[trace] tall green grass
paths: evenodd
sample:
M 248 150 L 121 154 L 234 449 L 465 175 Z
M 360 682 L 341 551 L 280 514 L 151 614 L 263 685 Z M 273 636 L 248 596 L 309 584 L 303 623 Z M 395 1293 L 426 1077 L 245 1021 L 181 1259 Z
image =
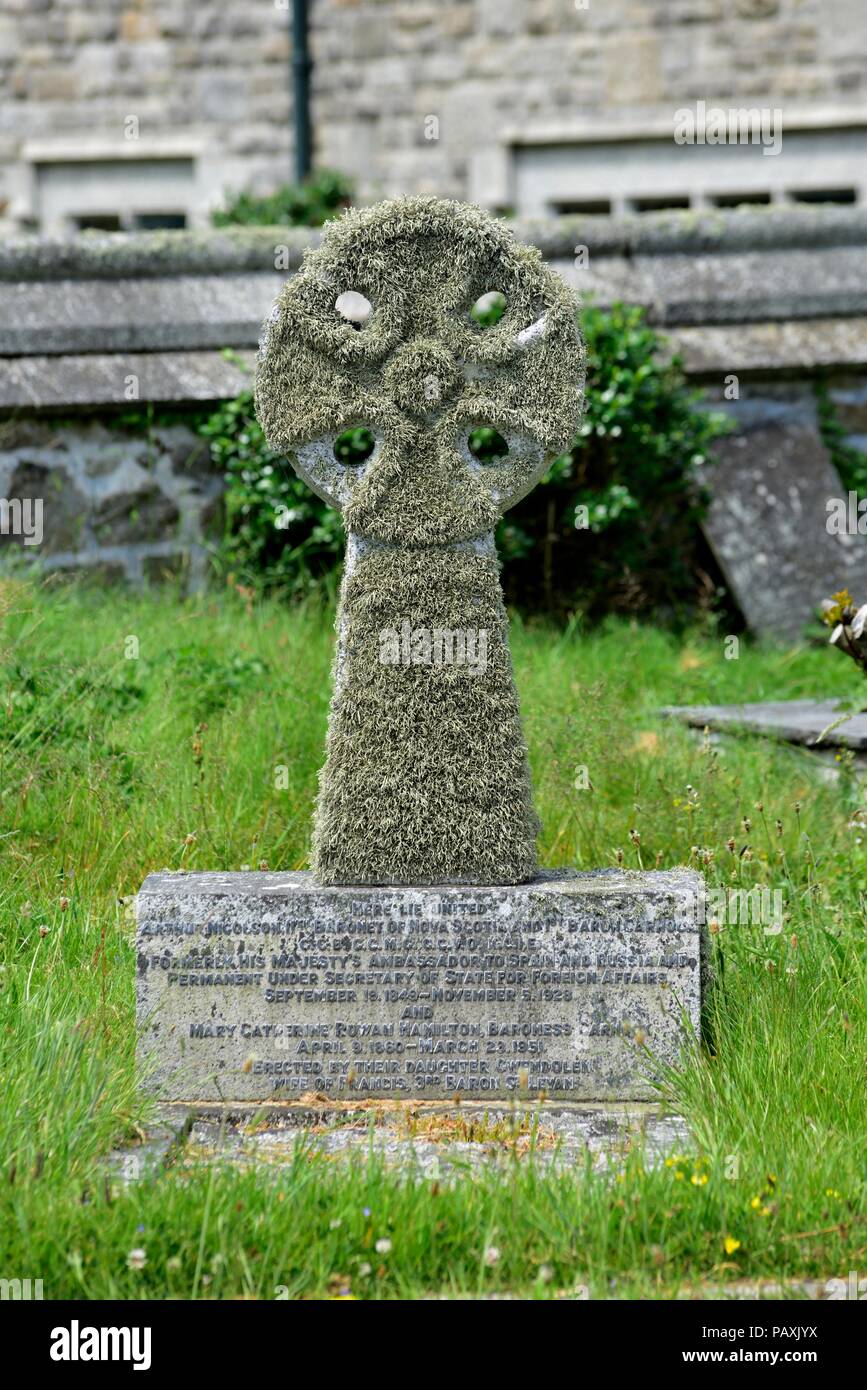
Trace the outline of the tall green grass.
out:
M 836 779 L 804 752 L 745 736 L 716 745 L 656 716 L 661 704 L 863 693 L 857 673 L 828 649 L 761 650 L 743 642 L 736 661 L 712 633 L 683 639 L 621 622 L 593 632 L 514 623 L 513 650 L 544 833 L 541 854 L 547 865 L 661 867 L 692 862 L 713 885 L 781 888 L 787 916 L 781 933 L 722 923 L 712 938 L 715 976 L 704 1046 L 661 1081 L 668 1105 L 688 1118 L 696 1150 L 653 1172 L 634 1154 L 619 1181 L 585 1172 L 553 1177 L 524 1157 L 503 1174 L 461 1180 L 454 1189 L 417 1187 L 373 1162 L 358 1169 L 303 1154 L 278 1175 L 178 1169 L 119 1194 L 105 1176 L 100 1155 L 143 1131 L 149 1111 L 135 1078 L 132 898 L 146 873 L 157 868 L 303 868 L 326 723 L 332 648 L 331 613 L 313 603 L 289 609 L 255 602 L 238 590 L 183 600 L 164 590 L 142 595 L 6 580 L 0 597 L 0 1277 L 43 1277 L 46 1296 L 271 1296 L 278 1285 L 308 1295 L 348 1287 L 360 1297 L 504 1287 L 541 1294 L 587 1282 L 594 1292 L 670 1293 L 686 1282 L 751 1275 L 832 1277 L 867 1267 L 865 1160 L 867 845 L 863 791 L 844 758 Z M 133 1247 L 146 1248 L 145 1269 L 126 1267 Z M 370 1251 L 382 1234 L 393 1242 L 387 1258 Z

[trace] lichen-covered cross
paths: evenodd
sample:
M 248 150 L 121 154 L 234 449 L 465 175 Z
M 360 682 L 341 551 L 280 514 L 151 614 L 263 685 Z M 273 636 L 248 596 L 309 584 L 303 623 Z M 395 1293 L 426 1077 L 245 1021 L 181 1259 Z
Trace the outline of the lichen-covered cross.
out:
M 536 485 L 552 456 L 569 443 L 581 415 L 583 356 L 573 295 L 534 249 L 517 244 L 504 226 L 477 208 L 429 198 L 408 198 L 349 213 L 327 227 L 321 248 L 307 255 L 301 271 L 285 285 L 266 325 L 257 376 L 256 409 L 271 448 L 284 451 L 308 486 L 343 513 L 348 548 L 339 604 L 335 683 L 314 827 L 312 867 L 323 884 L 516 883 L 535 875 L 537 823 L 512 669 L 493 533 L 498 517 Z M 359 424 L 373 432 L 374 449 L 360 466 L 346 466 L 334 452 L 337 436 Z M 469 435 L 479 425 L 493 426 L 508 444 L 508 453 L 481 463 L 469 449 Z M 484 328 L 469 313 L 480 297 L 494 292 L 506 301 L 498 323 Z

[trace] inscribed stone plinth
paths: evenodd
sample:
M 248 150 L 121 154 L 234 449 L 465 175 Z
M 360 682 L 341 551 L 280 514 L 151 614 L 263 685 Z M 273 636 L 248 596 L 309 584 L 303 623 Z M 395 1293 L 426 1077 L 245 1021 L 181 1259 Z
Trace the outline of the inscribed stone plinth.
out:
M 137 929 L 139 1048 L 143 1071 L 165 1100 L 294 1100 L 311 1091 L 343 1100 L 381 1096 L 399 1099 L 506 1098 L 543 1092 L 562 1099 L 652 1100 L 648 1056 L 677 1063 L 684 1019 L 695 1033 L 699 1026 L 703 881 L 688 870 L 640 873 L 608 870 L 589 873 L 551 870 L 526 885 L 483 887 L 322 887 L 307 873 L 158 873 L 147 878 L 139 895 Z

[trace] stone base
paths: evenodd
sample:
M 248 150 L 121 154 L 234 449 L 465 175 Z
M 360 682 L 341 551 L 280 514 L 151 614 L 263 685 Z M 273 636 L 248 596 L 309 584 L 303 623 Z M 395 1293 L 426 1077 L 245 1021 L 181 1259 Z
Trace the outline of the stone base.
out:
M 654 1100 L 653 1059 L 677 1063 L 685 1024 L 699 1031 L 704 884 L 700 874 L 686 870 L 640 873 L 612 871 L 548 871 L 529 884 L 504 887 L 321 887 L 309 873 L 158 873 L 147 877 L 137 901 L 139 1059 L 148 1085 L 168 1101 L 292 1101 L 309 1092 L 335 1099 L 518 1099 L 541 1094 L 566 1100 Z

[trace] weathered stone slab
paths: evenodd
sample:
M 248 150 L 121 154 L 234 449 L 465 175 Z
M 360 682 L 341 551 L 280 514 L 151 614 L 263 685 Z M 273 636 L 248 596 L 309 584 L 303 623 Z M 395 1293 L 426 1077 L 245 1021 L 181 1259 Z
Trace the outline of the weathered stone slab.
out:
M 111 404 L 129 407 L 128 389 L 131 379 L 138 383 L 139 399 L 151 403 L 216 402 L 236 395 L 249 386 L 249 374 L 255 363 L 254 352 L 235 352 L 231 358 L 215 350 L 199 352 L 85 353 L 74 355 L 45 355 L 8 359 L 0 364 L 0 409 L 42 410 Z
M 677 719 L 693 727 L 720 730 L 738 728 L 813 747 L 823 733 L 822 745 L 844 747 L 867 752 L 867 713 L 844 711 L 839 701 L 792 700 L 788 701 L 751 703 L 723 706 L 671 706 L 660 711 L 664 716 Z
M 567 1100 L 654 1099 L 650 1054 L 675 1064 L 683 1038 L 683 1017 L 699 1030 L 703 880 L 689 870 L 641 873 L 607 870 L 588 873 L 549 871 L 522 885 L 489 887 L 321 887 L 309 873 L 160 873 L 149 876 L 139 893 L 137 934 L 139 1055 L 149 1083 L 165 1100 L 295 1100 L 307 1091 L 342 1100 L 380 1095 L 394 1099 L 511 1098 L 542 1092 Z
M 298 1146 L 337 1158 L 365 1157 L 373 1148 L 387 1166 L 415 1179 L 463 1179 L 469 1171 L 514 1164 L 516 1160 L 559 1171 L 583 1167 L 589 1155 L 597 1172 L 621 1170 L 625 1154 L 640 1145 L 646 1167 L 659 1167 L 670 1154 L 695 1152 L 696 1144 L 684 1119 L 664 1112 L 659 1104 L 643 1102 L 611 1103 L 543 1101 L 531 1097 L 524 1101 L 466 1100 L 460 1102 L 370 1101 L 363 1105 L 328 1101 L 246 1107 L 203 1104 L 195 1109 L 185 1148 L 181 1139 L 174 1147 L 174 1160 L 188 1166 L 202 1161 L 231 1163 L 242 1167 L 264 1163 L 271 1171 L 282 1162 L 291 1163 Z M 147 1175 L 153 1164 L 142 1151 L 147 1145 L 122 1154 L 127 1179 Z
M 777 320 L 732 324 L 709 324 L 675 327 L 665 334 L 669 351 L 681 358 L 685 373 L 694 380 L 703 379 L 717 387 L 732 372 L 742 380 L 757 376 L 764 380 L 810 376 L 816 368 L 828 370 L 862 367 L 867 357 L 867 319 L 863 315 L 836 319 Z M 832 386 L 831 393 L 841 423 L 845 423 L 845 408 L 839 408 L 837 394 Z
M 865 256 L 862 246 L 835 246 L 832 255 L 823 256 L 812 250 L 778 249 L 772 256 L 763 251 L 716 255 L 701 253 L 597 257 L 591 254 L 587 265 L 555 259 L 552 263 L 569 283 L 604 307 L 619 301 L 644 305 L 652 322 L 662 325 L 722 324 L 867 313 L 867 293 L 864 288 Z
M 217 349 L 253 343 L 284 276 L 259 272 L 228 275 L 180 275 L 163 278 L 26 282 L 15 285 L 0 281 L 0 353 L 6 356 Z
M 829 501 L 847 496 L 814 422 L 758 419 L 750 414 L 748 399 L 735 417 L 746 432 L 718 440 L 713 447 L 714 460 L 706 477 L 713 496 L 703 527 L 727 581 L 752 631 L 779 641 L 797 641 L 816 619 L 821 600 L 846 587 L 857 597 L 867 591 L 867 545 L 862 535 L 830 533 L 827 526 Z

